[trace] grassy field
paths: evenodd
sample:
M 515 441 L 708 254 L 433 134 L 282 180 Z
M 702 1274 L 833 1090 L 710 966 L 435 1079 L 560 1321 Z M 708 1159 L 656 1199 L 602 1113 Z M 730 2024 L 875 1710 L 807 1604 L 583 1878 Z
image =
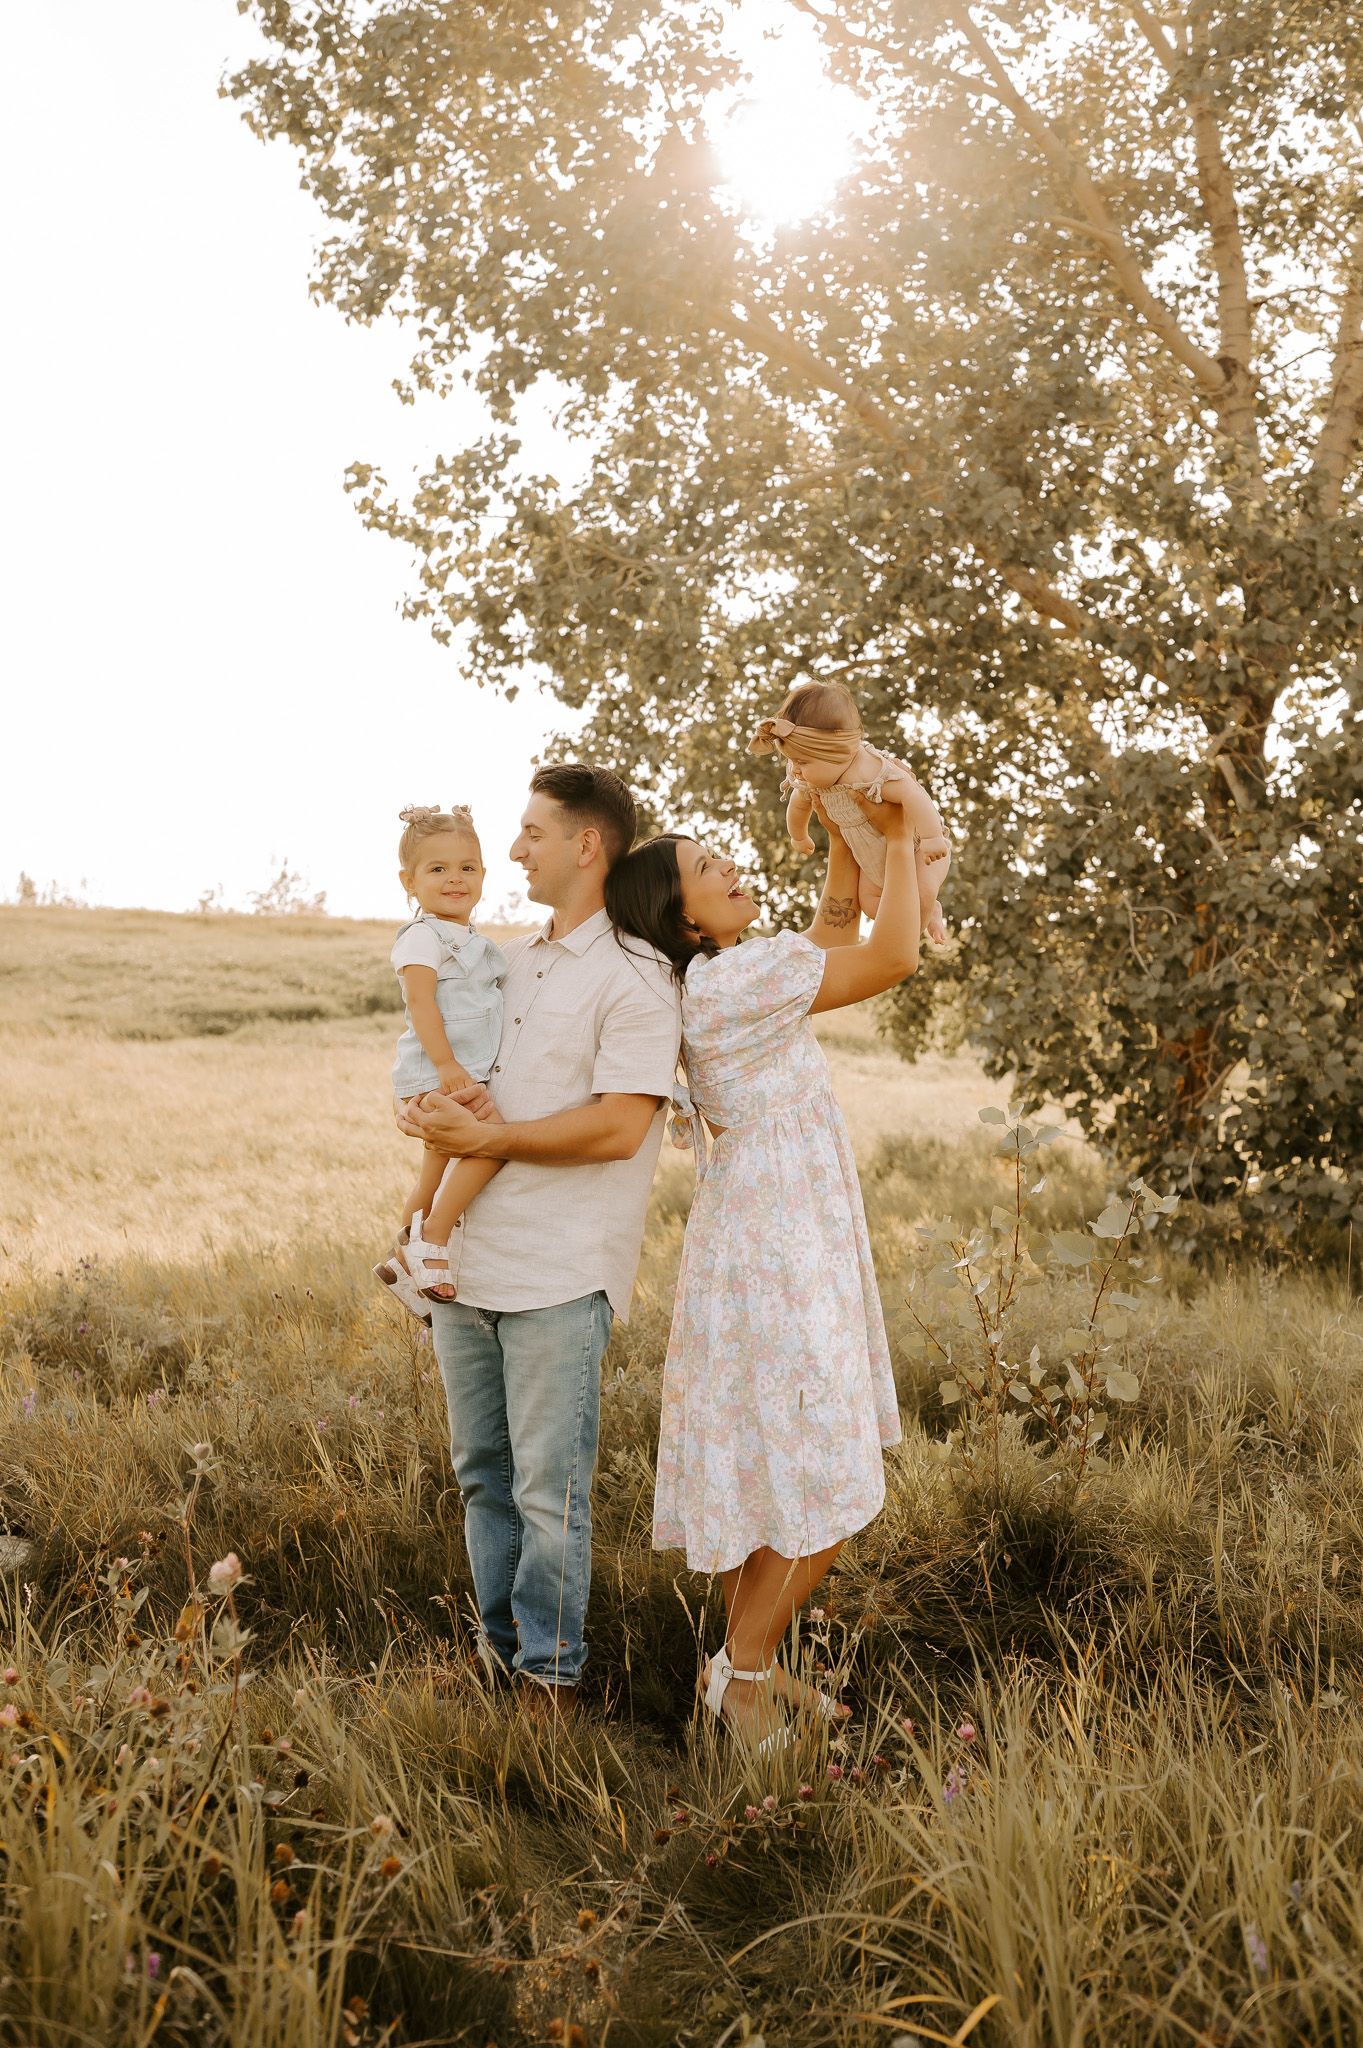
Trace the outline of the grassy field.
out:
M 691 1673 L 716 1631 L 711 1589 L 647 1542 L 659 1369 L 690 1177 L 681 1155 L 663 1157 L 637 1307 L 606 1358 L 587 1714 L 555 1735 L 484 1692 L 468 1671 L 469 1587 L 432 1357 L 368 1277 L 412 1161 L 388 1120 L 385 1081 L 396 1025 L 385 928 L 345 922 L 0 910 L 0 1323 L 0 2043 L 5 2048 L 475 2044 L 891 2044 L 1359 2043 L 1363 2028 L 1363 1316 L 1343 1275 L 1197 1269 L 1173 1255 L 1133 1343 L 1146 1394 L 1115 1426 L 1110 1456 L 1077 1495 L 1014 1426 L 996 1489 L 970 1490 L 940 1455 L 947 1417 L 901 1306 L 924 1222 L 989 1215 L 1004 1175 L 974 1111 L 1004 1096 L 963 1058 L 900 1066 L 861 1014 L 830 1019 L 824 1035 L 858 1146 L 906 1420 L 884 1516 L 851 1546 L 801 1650 L 840 1678 L 856 1719 L 759 1769 L 697 1720 Z M 1110 1176 L 1072 1140 L 1053 1151 L 1038 1220 L 1062 1228 L 1101 1205 Z M 1038 1287 L 1026 1338 L 1053 1347 L 1074 1303 Z M 234 1588 L 209 1572 L 232 1551 L 246 1574 Z

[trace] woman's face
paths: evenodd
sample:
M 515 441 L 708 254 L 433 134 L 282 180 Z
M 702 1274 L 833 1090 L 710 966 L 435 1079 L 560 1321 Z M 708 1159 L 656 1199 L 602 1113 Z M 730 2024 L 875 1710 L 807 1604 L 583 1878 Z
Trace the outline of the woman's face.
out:
M 736 862 L 711 853 L 706 847 L 690 840 L 677 840 L 676 849 L 684 913 L 697 931 L 722 945 L 731 944 L 744 929 L 759 917 L 759 908 L 738 882 Z

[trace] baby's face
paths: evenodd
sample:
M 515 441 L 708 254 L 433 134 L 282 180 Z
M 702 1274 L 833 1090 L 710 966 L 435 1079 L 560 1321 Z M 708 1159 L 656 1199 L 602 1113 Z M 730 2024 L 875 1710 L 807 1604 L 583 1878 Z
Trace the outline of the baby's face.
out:
M 824 761 L 796 762 L 794 755 L 787 756 L 799 770 L 801 778 L 809 788 L 820 789 L 831 787 L 846 771 L 845 765 Z

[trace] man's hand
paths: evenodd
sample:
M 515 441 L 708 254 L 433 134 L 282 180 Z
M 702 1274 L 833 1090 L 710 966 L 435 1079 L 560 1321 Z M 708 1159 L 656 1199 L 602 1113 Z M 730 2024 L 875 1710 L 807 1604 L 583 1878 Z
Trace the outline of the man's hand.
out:
M 398 1127 L 405 1135 L 428 1141 L 426 1128 L 413 1114 L 428 1105 L 441 1102 L 451 1102 L 466 1110 L 481 1123 L 498 1123 L 502 1120 L 487 1090 L 481 1083 L 470 1082 L 469 1086 L 450 1095 L 434 1092 L 415 1098 L 405 1104 L 399 1098 L 394 1107 Z
M 446 1157 L 470 1158 L 479 1156 L 487 1134 L 489 1120 L 480 1118 L 456 1096 L 437 1092 L 431 1092 L 410 1102 L 398 1123 L 408 1134 L 422 1139 L 428 1148 Z

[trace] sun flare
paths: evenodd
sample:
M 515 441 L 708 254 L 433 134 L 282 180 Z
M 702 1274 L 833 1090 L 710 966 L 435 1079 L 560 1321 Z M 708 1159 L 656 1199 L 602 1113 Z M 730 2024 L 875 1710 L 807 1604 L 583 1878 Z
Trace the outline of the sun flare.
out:
M 866 111 L 852 92 L 830 81 L 817 54 L 804 42 L 785 38 L 767 48 L 753 68 L 753 90 L 730 104 L 710 125 L 710 137 L 726 182 L 745 212 L 771 225 L 807 218 L 826 206 L 855 162 L 857 137 Z

